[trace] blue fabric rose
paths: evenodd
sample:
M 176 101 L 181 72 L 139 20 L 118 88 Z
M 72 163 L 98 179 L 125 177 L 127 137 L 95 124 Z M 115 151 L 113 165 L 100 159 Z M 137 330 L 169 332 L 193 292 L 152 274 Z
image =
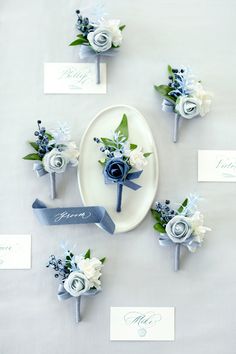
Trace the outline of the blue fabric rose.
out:
M 126 162 L 119 158 L 113 158 L 108 160 L 104 168 L 104 171 L 103 171 L 106 183 L 112 182 L 113 183 L 117 183 L 122 181 L 125 180 L 126 177 L 130 169 L 130 167 Z

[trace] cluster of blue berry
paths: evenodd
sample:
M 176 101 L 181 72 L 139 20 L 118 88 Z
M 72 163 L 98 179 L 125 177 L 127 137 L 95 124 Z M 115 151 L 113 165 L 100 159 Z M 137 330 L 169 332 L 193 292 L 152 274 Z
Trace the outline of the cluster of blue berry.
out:
M 49 258 L 48 264 L 45 266 L 49 268 L 49 267 L 53 268 L 55 272 L 56 272 L 54 276 L 57 278 L 60 276 L 62 277 L 62 281 L 63 280 L 68 277 L 69 273 L 70 275 L 70 270 L 68 266 L 60 259 L 55 259 L 57 258 L 53 255 L 52 254 Z M 69 251 L 68 252 L 69 254 Z
M 94 26 L 90 23 L 88 18 L 86 17 L 83 18 L 81 14 L 80 15 L 80 10 L 76 10 L 76 13 L 78 17 L 77 22 L 77 28 L 82 34 L 84 38 L 87 38 L 88 33 L 92 31 L 94 31 Z
M 160 221 L 162 226 L 165 227 L 168 222 L 176 215 L 178 214 L 176 211 L 170 208 L 170 201 L 168 200 L 166 200 L 165 203 L 156 202 L 156 211 L 159 215 Z
M 107 157 L 108 158 L 113 158 L 114 156 L 114 155 L 113 151 L 116 150 L 114 146 L 106 145 L 104 143 L 104 145 L 100 147 L 100 151 L 104 153 Z M 93 140 L 98 144 L 103 143 L 99 138 L 95 137 L 94 138 Z M 122 153 L 122 149 L 120 152 Z
M 38 148 L 37 152 L 39 156 L 41 159 L 43 158 L 45 154 L 53 149 L 53 146 L 49 145 L 49 135 L 44 127 L 41 127 L 41 123 L 42 123 L 39 119 L 37 122 L 38 126 L 38 130 L 34 132 L 34 135 L 39 138 L 36 141 Z
M 168 86 L 172 88 L 173 90 L 169 92 L 169 95 L 173 97 L 174 97 L 174 99 L 178 98 L 179 96 L 186 95 L 189 93 L 187 89 L 186 88 L 186 79 L 184 73 L 185 75 L 185 70 L 183 69 L 177 70 L 179 69 L 172 69 L 172 73 L 174 73 L 168 77 L 170 81 L 168 85 Z

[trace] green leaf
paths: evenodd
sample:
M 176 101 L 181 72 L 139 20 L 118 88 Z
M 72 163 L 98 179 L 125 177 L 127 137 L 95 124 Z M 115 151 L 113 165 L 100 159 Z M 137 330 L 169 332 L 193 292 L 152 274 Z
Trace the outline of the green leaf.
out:
M 103 265 L 106 260 L 106 257 L 102 257 L 104 258 L 100 259 L 100 261 Z
M 53 140 L 54 138 L 50 133 L 46 132 L 45 134 L 48 138 L 49 140 Z
M 39 148 L 38 146 L 35 142 L 29 142 L 30 146 L 31 145 L 37 152 Z
M 188 198 L 186 198 L 178 209 L 178 211 L 177 209 L 178 213 L 182 213 L 182 212 L 187 205 L 188 203 Z
M 145 158 L 150 156 L 152 153 L 153 152 L 146 152 L 148 153 L 144 153 L 143 155 Z
M 41 160 L 41 159 L 38 154 L 34 153 L 30 153 L 32 154 L 29 154 L 23 157 L 24 160 Z
M 137 148 L 137 145 L 135 144 L 130 144 L 130 150 L 133 150 Z
M 122 25 L 119 27 L 120 31 L 123 31 L 125 29 L 126 25 Z
M 110 139 L 106 138 L 101 138 L 101 140 L 105 146 L 108 146 L 116 148 L 116 145 L 114 141 Z
M 161 218 L 160 220 L 161 216 L 159 213 L 160 212 L 156 212 L 158 211 L 154 209 L 151 209 L 152 217 L 153 215 L 154 219 L 161 223 Z
M 126 114 L 123 114 L 123 116 L 120 124 L 115 131 L 116 133 L 120 132 L 120 134 L 126 138 L 127 141 L 128 139 L 129 134 L 128 131 L 128 120 Z
M 153 226 L 156 231 L 160 233 L 165 233 L 165 228 L 158 222 Z
M 87 43 L 87 40 L 83 38 L 79 38 L 77 39 L 71 43 L 70 42 L 69 46 L 73 46 L 82 45 L 85 43 Z
M 104 167 L 106 163 L 106 161 L 104 158 L 103 160 L 101 159 L 99 160 L 98 161 L 99 165 L 100 164 Z
M 91 249 L 88 249 L 84 257 L 85 259 L 90 258 L 91 253 L 90 250 Z
M 168 74 L 171 76 L 175 75 L 173 73 L 172 68 L 169 64 L 168 66 Z
M 164 96 L 168 95 L 169 92 L 173 90 L 172 88 L 166 85 L 158 85 L 160 86 L 154 85 L 154 87 L 156 90 L 157 91 L 162 95 L 166 95 Z

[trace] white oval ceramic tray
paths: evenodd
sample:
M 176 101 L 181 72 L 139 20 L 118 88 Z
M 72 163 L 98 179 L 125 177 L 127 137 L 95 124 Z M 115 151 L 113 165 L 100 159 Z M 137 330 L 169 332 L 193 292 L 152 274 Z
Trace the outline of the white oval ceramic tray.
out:
M 84 206 L 103 206 L 107 211 L 113 220 L 116 226 L 115 233 L 119 233 L 128 231 L 134 228 L 144 219 L 152 204 L 157 190 L 158 180 L 158 158 L 155 143 L 150 129 L 141 113 L 131 106 L 124 105 L 110 106 L 98 113 L 89 125 L 82 138 L 80 146 L 80 154 L 78 170 L 78 181 L 81 196 Z M 93 140 L 94 137 L 105 137 L 110 138 L 120 122 L 124 113 L 127 114 L 129 131 L 129 142 L 136 144 L 142 147 L 144 152 L 153 152 L 148 158 L 148 163 L 145 167 L 142 174 L 135 182 L 142 186 L 139 190 L 134 191 L 124 186 L 122 198 L 122 211 L 118 213 L 115 209 L 116 207 L 116 198 L 117 188 L 116 184 L 105 184 L 101 166 L 97 161 L 105 156 L 100 152 L 99 147 Z

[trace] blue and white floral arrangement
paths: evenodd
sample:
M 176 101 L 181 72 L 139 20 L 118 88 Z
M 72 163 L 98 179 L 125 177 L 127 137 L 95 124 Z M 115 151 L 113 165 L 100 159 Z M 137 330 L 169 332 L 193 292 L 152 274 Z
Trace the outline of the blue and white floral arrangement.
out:
M 34 153 L 31 153 L 22 158 L 26 160 L 31 160 L 35 161 L 33 167 L 33 169 L 39 177 L 49 173 L 50 179 L 51 193 L 51 197 L 53 200 L 56 196 L 56 174 L 65 172 L 68 165 L 75 167 L 78 163 L 79 152 L 75 142 L 71 140 L 70 129 L 66 123 L 62 124 L 59 123 L 55 129 L 48 130 L 41 126 L 41 121 L 37 120 L 38 128 L 34 133 L 37 141 L 30 141 L 29 143 L 34 150 Z
M 102 274 L 101 271 L 106 258 L 99 259 L 95 257 L 91 257 L 91 253 L 89 248 L 86 253 L 82 254 L 76 255 L 69 250 L 65 252 L 65 256 L 61 259 L 62 258 L 57 258 L 53 255 L 50 256 L 49 261 L 46 267 L 51 267 L 55 272 L 55 277 L 61 279 L 61 282 L 59 286 L 57 295 L 59 301 L 66 300 L 74 297 L 76 301 L 75 313 L 76 315 L 76 323 L 79 323 L 81 319 L 80 314 L 80 305 L 82 296 L 94 296 L 101 291 L 101 281 L 100 279 Z
M 154 86 L 155 88 L 163 98 L 162 106 L 162 110 L 166 112 L 175 112 L 174 130 L 173 137 L 173 142 L 177 142 L 178 136 L 178 129 L 179 121 L 180 117 L 187 119 L 191 119 L 198 116 L 204 117 L 210 110 L 211 103 L 213 95 L 209 92 L 205 91 L 201 83 L 201 81 L 197 81 L 189 68 L 173 69 L 169 64 L 168 67 L 169 81 L 168 85 L 164 85 Z
M 197 196 L 191 194 L 190 196 L 183 201 L 184 202 L 173 209 L 170 205 L 170 201 L 166 199 L 165 203 L 156 202 L 155 208 L 151 209 L 152 215 L 156 222 L 153 228 L 160 234 L 159 239 L 160 246 L 174 246 L 174 270 L 179 271 L 180 255 L 180 250 L 181 246 L 186 247 L 190 252 L 194 252 L 202 245 L 206 232 L 211 230 L 210 228 L 203 226 L 204 220 L 203 214 L 198 211 L 196 205 L 198 200 Z
M 115 131 L 112 138 L 99 138 L 95 137 L 94 141 L 100 145 L 101 143 L 100 151 L 105 154 L 105 158 L 103 158 L 98 161 L 103 168 L 104 180 L 106 184 L 117 184 L 117 196 L 116 211 L 121 212 L 122 199 L 123 185 L 135 191 L 142 187 L 131 180 L 139 178 L 143 171 L 143 170 L 147 163 L 147 157 L 152 154 L 149 152 L 144 153 L 141 147 L 128 141 L 129 138 L 128 121 L 127 117 L 124 113 L 121 122 Z
M 76 10 L 77 17 L 77 29 L 79 30 L 79 34 L 77 35 L 77 39 L 70 43 L 70 46 L 81 46 L 80 51 L 80 58 L 83 59 L 87 57 L 91 57 L 95 56 L 96 60 L 96 83 L 100 85 L 100 60 L 102 55 L 110 56 L 114 55 L 116 49 L 120 47 L 123 39 L 122 32 L 126 25 L 121 25 L 120 20 L 112 19 L 107 19 L 100 14 L 100 16 L 96 16 L 95 18 L 90 20 L 88 17 L 83 17 L 80 10 Z

